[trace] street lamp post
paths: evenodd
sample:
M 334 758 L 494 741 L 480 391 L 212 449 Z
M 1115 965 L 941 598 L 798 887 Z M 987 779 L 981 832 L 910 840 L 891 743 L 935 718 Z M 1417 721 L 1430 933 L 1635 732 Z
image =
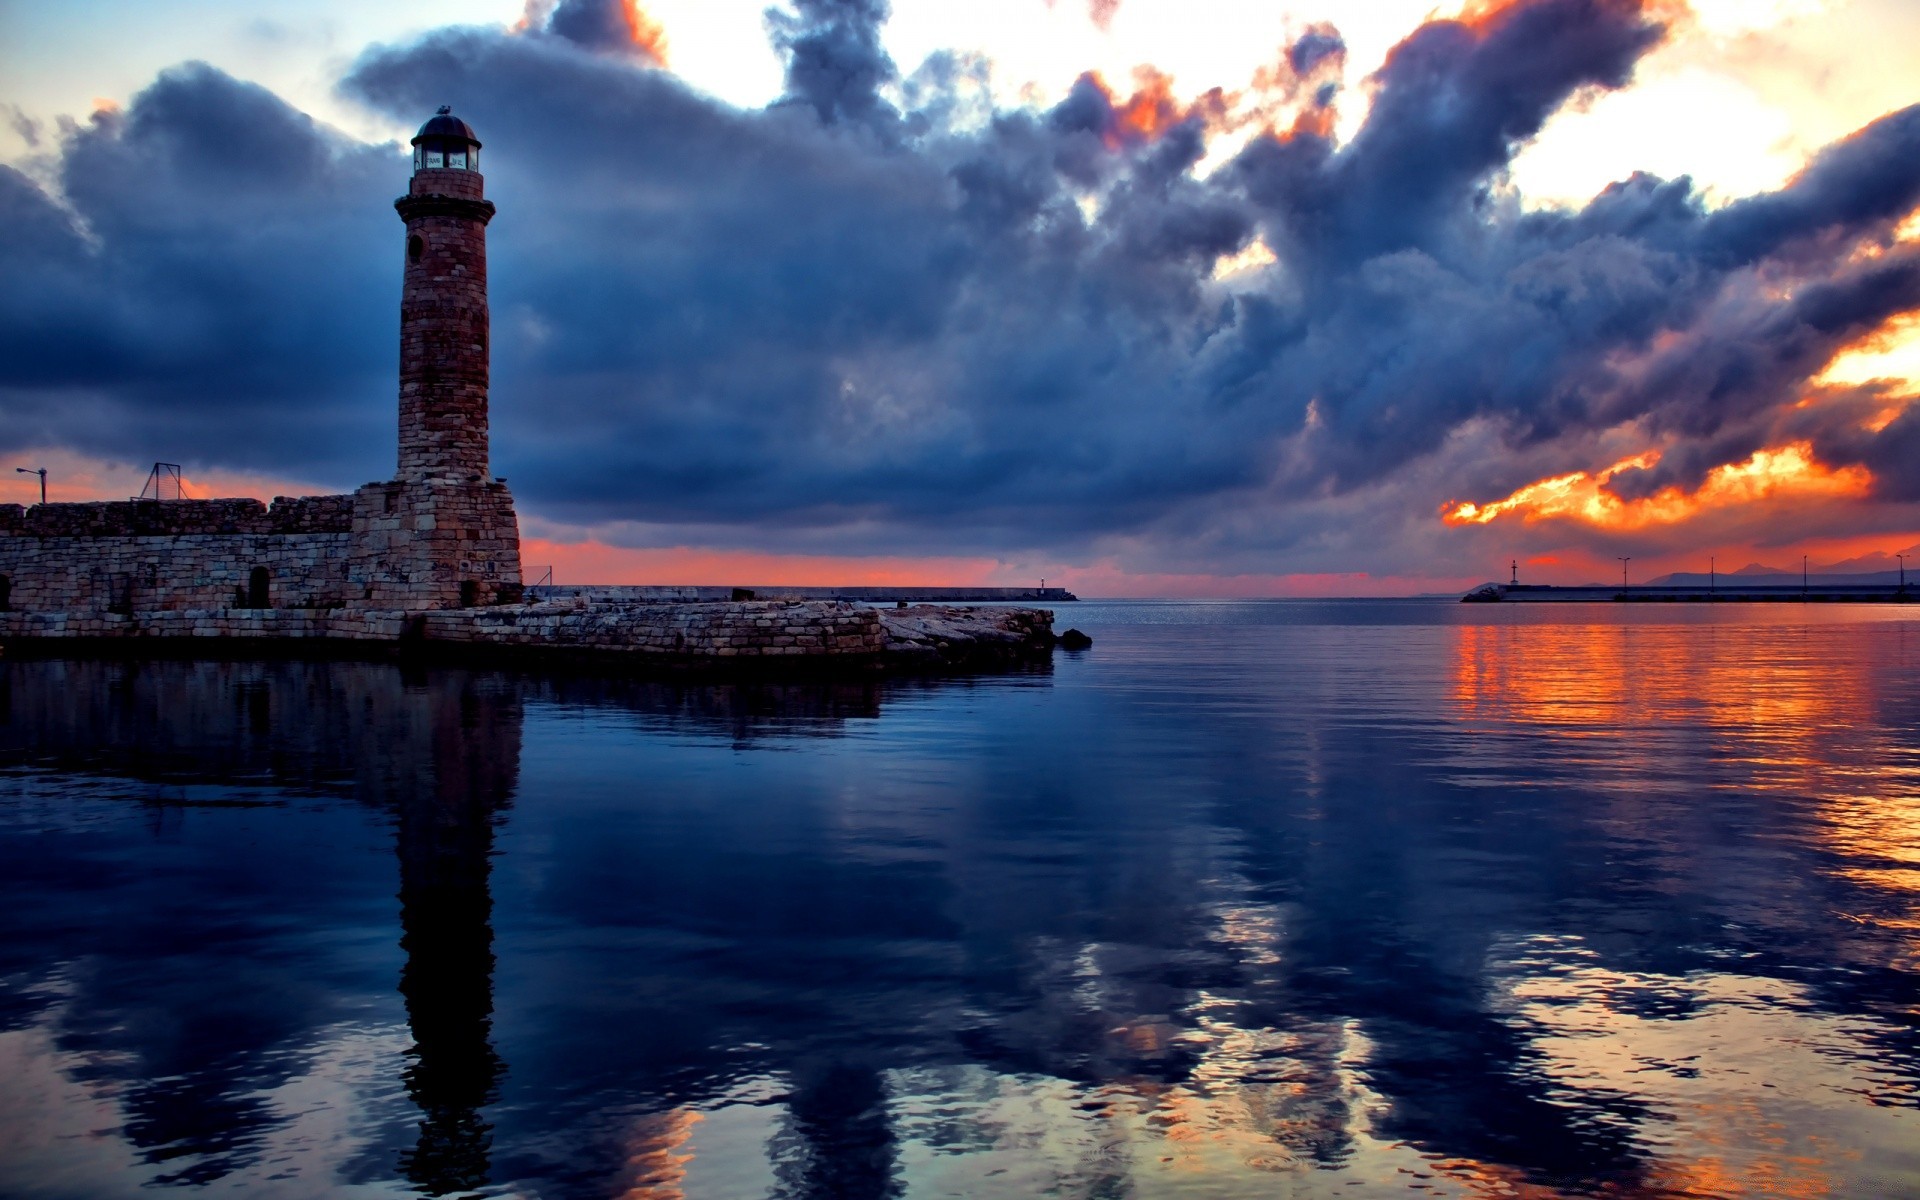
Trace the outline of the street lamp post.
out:
M 1627 565 L 1631 560 L 1630 556 L 1622 557 L 1617 556 L 1622 565 L 1622 579 L 1623 597 L 1625 597 L 1629 590 L 1627 569 Z
M 1808 556 L 1803 555 L 1803 601 L 1807 600 L 1808 590 Z
M 1717 590 L 1717 581 L 1716 560 L 1714 556 L 1710 556 L 1710 598 L 1716 594 Z
M 40 503 L 44 505 L 48 502 L 46 489 L 48 472 L 46 468 L 31 469 L 27 468 L 16 468 L 16 472 L 38 476 L 40 488 Z
M 1899 591 L 1904 593 L 1906 586 L 1906 582 L 1904 572 L 1904 560 L 1908 555 L 1904 553 L 1896 553 L 1895 556 L 1899 561 L 1899 568 L 1900 572 L 1899 581 Z

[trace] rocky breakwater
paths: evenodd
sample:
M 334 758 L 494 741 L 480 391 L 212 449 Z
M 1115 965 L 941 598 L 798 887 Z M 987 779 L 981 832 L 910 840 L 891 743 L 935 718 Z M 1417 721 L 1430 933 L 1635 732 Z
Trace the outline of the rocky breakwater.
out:
M 847 666 L 922 669 L 1004 662 L 1044 655 L 1053 647 L 1052 614 L 1049 610 L 936 606 L 878 609 L 851 602 L 786 600 L 678 603 L 612 603 L 575 598 L 528 604 L 422 613 L 412 619 L 407 640 L 438 655 L 493 651 L 620 664 L 733 668 Z
M 1052 610 L 1041 609 L 928 605 L 875 610 L 886 634 L 885 653 L 902 663 L 942 664 L 1016 659 L 1049 652 L 1055 644 Z
M 538 603 L 435 611 L 416 615 L 408 639 L 442 652 L 466 647 L 617 660 L 724 663 L 733 660 L 775 660 L 876 656 L 884 650 L 887 638 L 873 611 L 855 605 L 820 602 L 611 603 L 577 598 L 563 598 Z
M 89 647 L 122 653 L 257 653 L 275 646 L 325 652 L 321 643 L 355 644 L 358 653 L 396 651 L 453 660 L 512 658 L 573 661 L 612 667 L 688 667 L 748 672 L 781 668 L 937 669 L 1009 662 L 1045 655 L 1055 644 L 1050 610 L 938 606 L 880 609 L 850 602 L 785 600 L 676 603 L 622 603 L 566 598 L 537 603 L 420 611 L 353 609 L 223 609 L 110 612 L 0 612 L 0 644 L 10 650 L 67 653 Z

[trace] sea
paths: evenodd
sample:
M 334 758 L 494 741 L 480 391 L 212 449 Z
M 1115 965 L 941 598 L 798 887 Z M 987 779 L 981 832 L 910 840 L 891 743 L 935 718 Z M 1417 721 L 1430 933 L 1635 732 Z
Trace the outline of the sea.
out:
M 865 1200 L 882 1197 L 1920 1197 L 1920 610 L 1866 605 L 1489 605 L 1369 601 L 1087 601 L 1057 609 L 1094 644 L 1028 670 L 951 677 L 737 683 L 353 662 L 0 660 L 0 1195 L 17 1200 L 183 1196 Z

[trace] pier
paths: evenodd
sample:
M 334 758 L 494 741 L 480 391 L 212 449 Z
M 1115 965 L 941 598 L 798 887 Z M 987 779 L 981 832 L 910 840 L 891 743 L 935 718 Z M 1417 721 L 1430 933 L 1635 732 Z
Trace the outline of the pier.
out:
M 1463 603 L 1543 603 L 1564 602 L 1687 603 L 1915 603 L 1917 588 L 1892 582 L 1823 582 L 1817 577 L 1806 583 L 1784 583 L 1771 576 L 1766 584 L 1736 581 L 1703 584 L 1693 583 L 1622 586 L 1608 585 L 1565 586 L 1490 582 L 1462 596 Z
M 588 585 L 568 586 L 538 585 L 527 588 L 530 596 L 558 598 L 568 597 L 605 602 L 704 602 L 758 600 L 799 600 L 883 604 L 1056 603 L 1077 602 L 1079 597 L 1063 587 L 881 586 L 693 585 Z

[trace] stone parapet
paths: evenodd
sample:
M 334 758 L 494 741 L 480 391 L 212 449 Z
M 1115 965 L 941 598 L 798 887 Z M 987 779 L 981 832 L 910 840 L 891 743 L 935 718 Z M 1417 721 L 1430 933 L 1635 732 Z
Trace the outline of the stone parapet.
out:
M 269 531 L 275 533 L 351 533 L 355 497 L 351 494 L 300 497 L 275 497 L 267 512 Z
M 113 501 L 45 504 L 24 508 L 18 505 L 0 505 L 0 537 L 140 537 L 290 533 L 345 533 L 351 530 L 352 496 L 276 497 L 271 507 L 254 498 Z
M 415 172 L 410 179 L 408 196 L 395 202 L 397 207 L 411 200 L 461 200 L 484 203 L 484 176 L 478 171 L 456 168 L 423 168 Z M 494 211 L 492 203 L 486 203 L 486 217 L 490 219 Z
M 15 532 L 16 536 L 52 538 L 167 536 L 267 532 L 267 506 L 255 498 L 157 501 L 115 501 L 41 504 L 27 509 Z

